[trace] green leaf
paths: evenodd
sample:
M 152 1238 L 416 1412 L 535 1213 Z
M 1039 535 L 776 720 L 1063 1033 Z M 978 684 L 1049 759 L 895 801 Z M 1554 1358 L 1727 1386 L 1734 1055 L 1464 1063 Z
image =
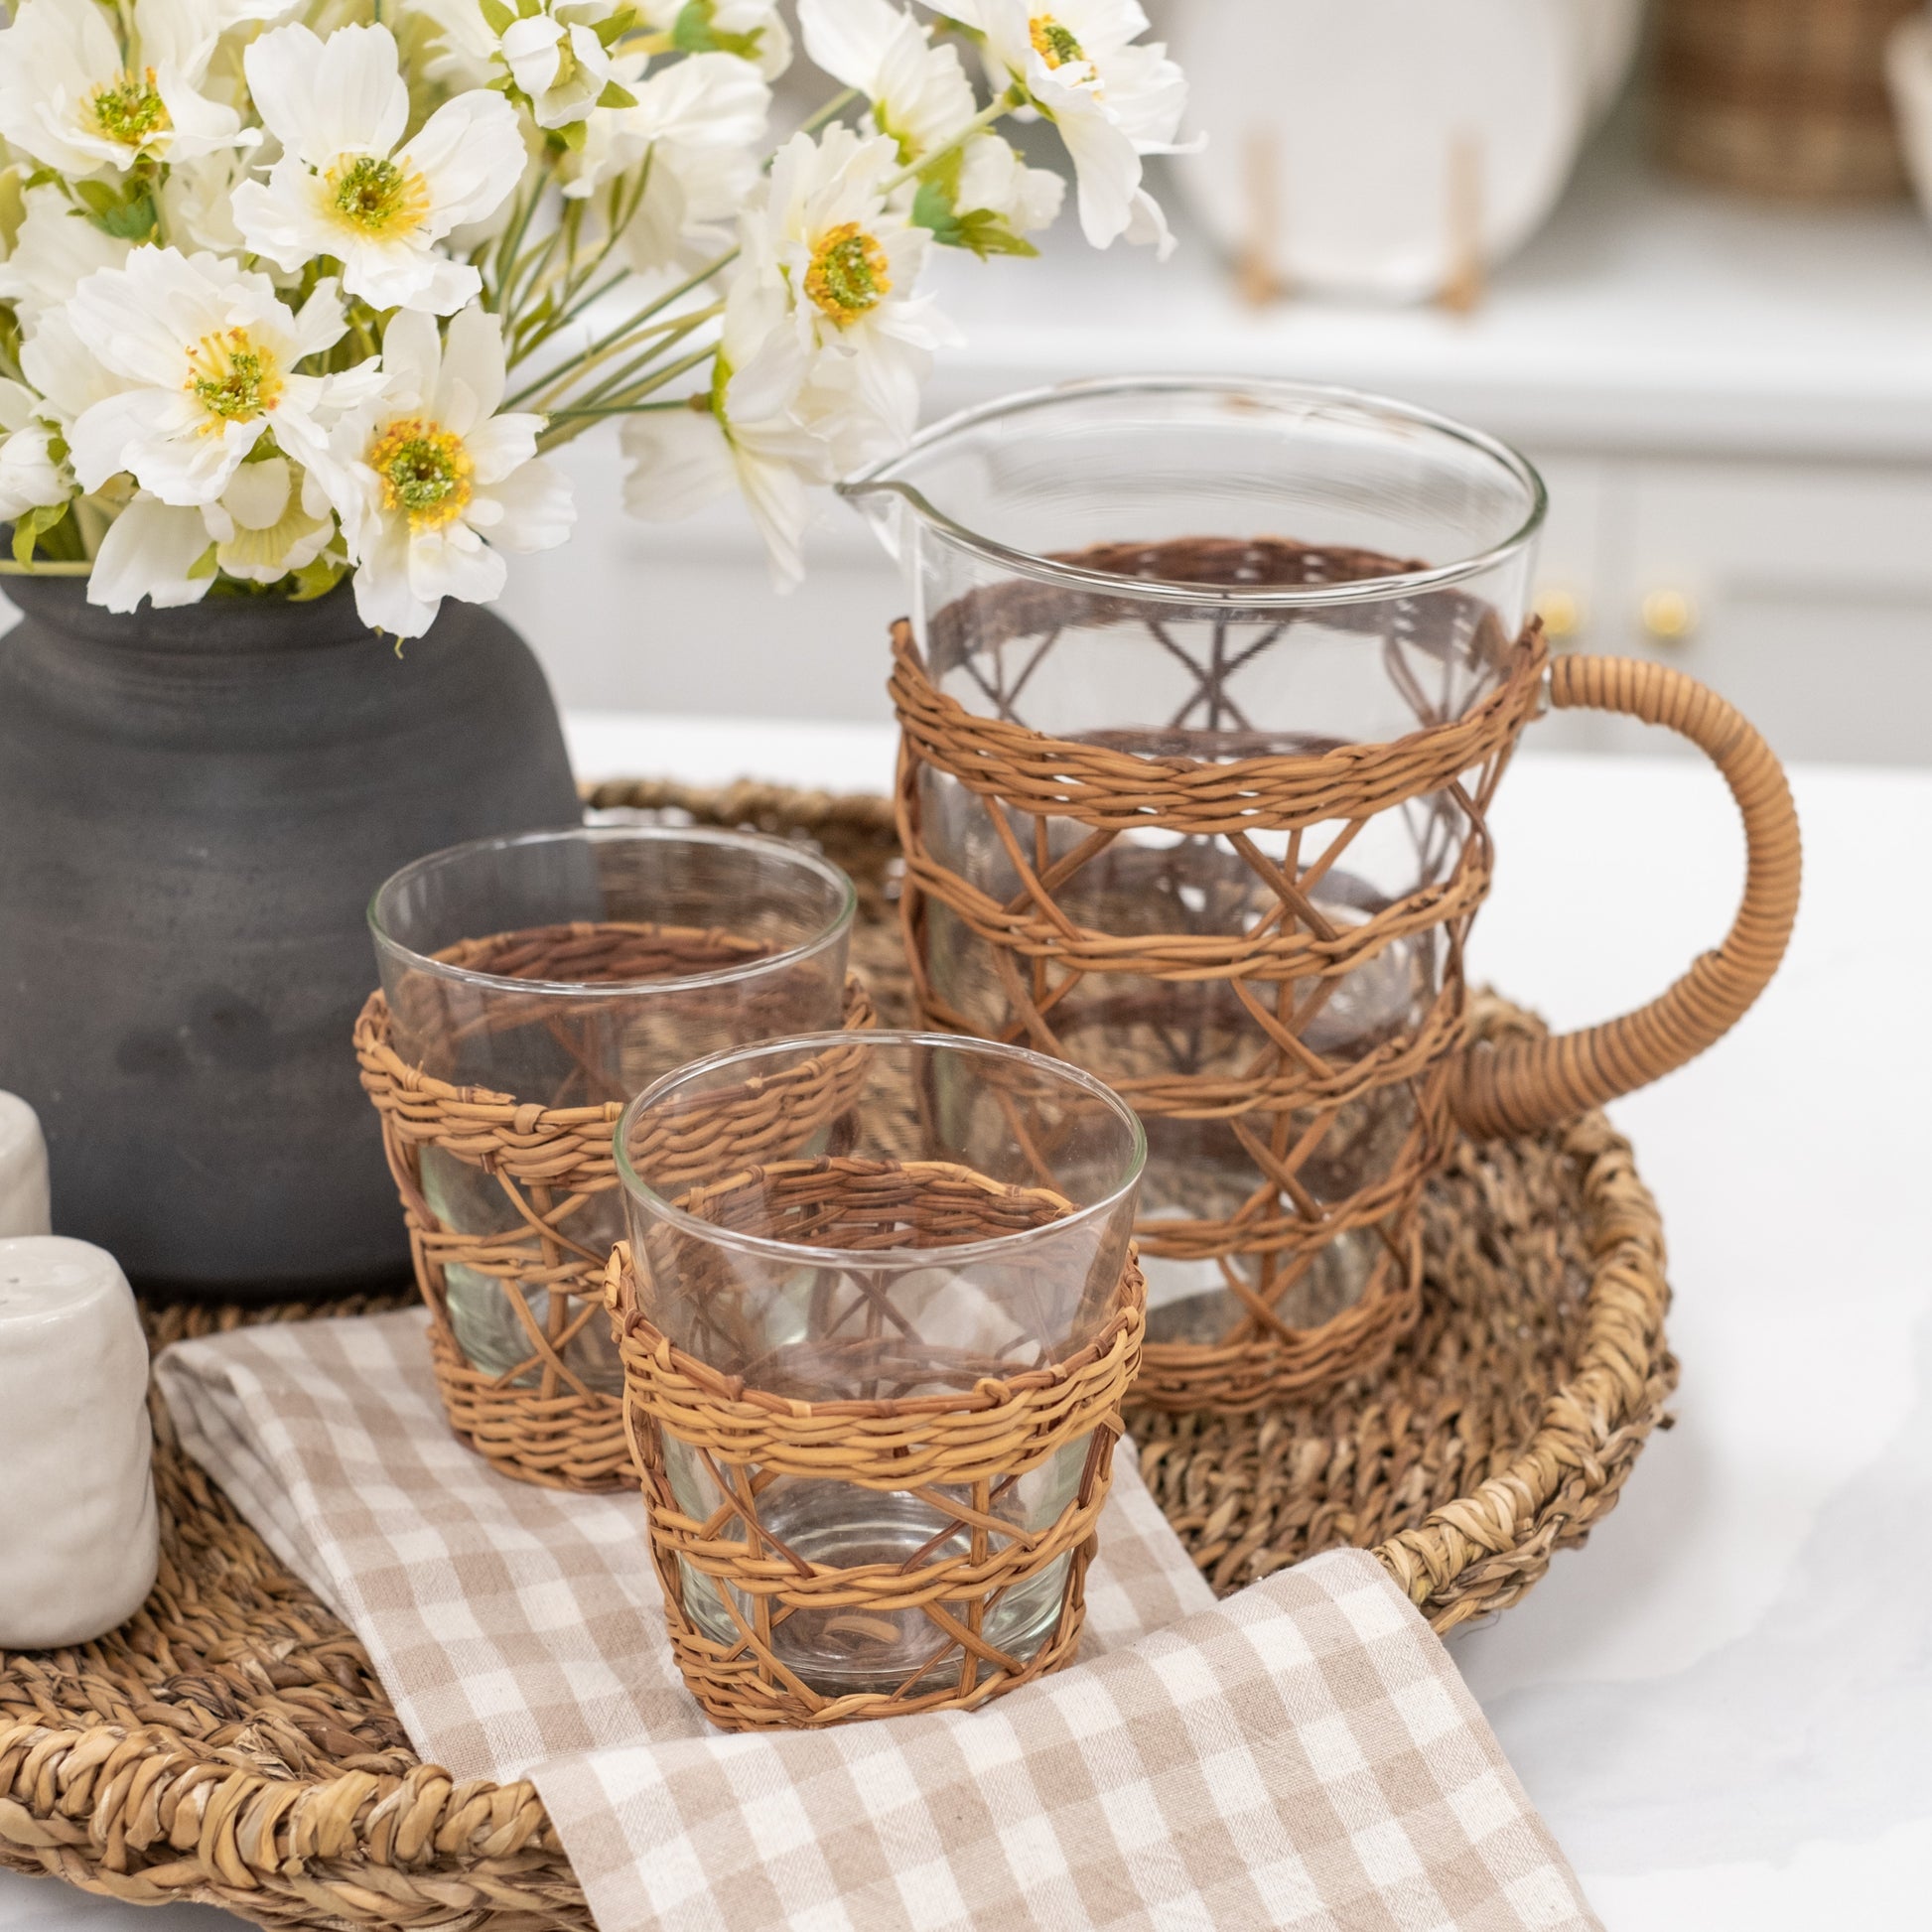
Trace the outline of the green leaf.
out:
M 30 569 L 37 539 L 63 522 L 68 515 L 69 504 L 67 499 L 57 504 L 38 506 L 25 511 L 15 519 L 12 547 L 15 562 Z
M 189 567 L 185 575 L 191 581 L 214 577 L 217 569 L 217 544 L 211 541 L 207 548 Z
M 155 230 L 157 219 L 154 202 L 147 192 L 131 183 L 124 190 L 100 181 L 83 180 L 70 184 L 71 191 L 81 204 L 92 223 L 117 239 L 142 240 Z
M 942 245 L 959 246 L 970 250 L 982 259 L 996 254 L 1030 258 L 1038 256 L 1038 248 L 1012 230 L 1003 216 L 990 209 L 976 209 L 958 218 L 956 237 L 942 237 Z
M 573 152 L 581 150 L 587 141 L 588 123 L 582 119 L 568 124 L 560 129 L 552 130 L 552 138 L 560 140 L 564 148 Z
M 686 53 L 718 51 L 751 61 L 757 59 L 761 39 L 761 29 L 746 34 L 726 32 L 715 28 L 715 0 L 687 0 L 671 28 L 671 46 L 676 51 Z
M 132 202 L 94 217 L 95 224 L 112 236 L 132 241 L 140 241 L 154 234 L 158 224 L 155 205 L 150 197 L 143 195 Z
M 9 254 L 15 245 L 25 213 L 23 179 L 18 167 L 10 167 L 0 174 L 0 243 Z
M 596 106 L 602 108 L 623 108 L 636 105 L 636 96 L 615 81 L 608 81 L 595 102 Z
M 325 553 L 289 575 L 296 588 L 290 594 L 290 602 L 304 603 L 316 600 L 326 595 L 342 580 L 348 568 L 345 560 L 332 557 Z
M 920 183 L 915 196 L 910 217 L 913 224 L 927 228 L 942 245 L 956 245 L 960 229 L 960 222 L 953 208 L 950 193 L 938 181 L 928 180 Z
M 602 46 L 608 50 L 636 24 L 638 18 L 635 9 L 629 5 L 619 8 L 602 22 L 594 24 L 592 30 Z
M 480 10 L 490 31 L 500 37 L 518 17 L 514 10 L 502 0 L 479 0 Z
M 911 217 L 915 224 L 928 228 L 943 245 L 958 245 L 959 223 L 955 207 L 964 163 L 963 149 L 955 148 L 922 171 Z

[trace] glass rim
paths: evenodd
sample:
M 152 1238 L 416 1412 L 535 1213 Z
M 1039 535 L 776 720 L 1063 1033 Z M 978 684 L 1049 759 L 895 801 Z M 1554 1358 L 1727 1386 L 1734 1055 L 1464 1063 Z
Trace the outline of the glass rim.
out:
M 824 1032 L 754 1042 L 706 1055 L 659 1077 L 626 1105 L 613 1138 L 616 1163 L 621 1188 L 678 1229 L 718 1245 L 793 1263 L 905 1269 L 934 1265 L 935 1255 L 951 1261 L 984 1259 L 1109 1214 L 1139 1184 L 1147 1162 L 1146 1129 L 1138 1113 L 1107 1084 L 1081 1068 L 1020 1046 L 965 1035 L 909 1029 L 882 1029 L 862 1032 Z M 647 1107 L 690 1079 L 741 1062 L 803 1048 L 823 1049 L 835 1046 L 936 1047 L 1026 1064 L 1097 1097 L 1130 1131 L 1124 1175 L 1099 1199 L 1038 1227 L 936 1248 L 845 1249 L 788 1241 L 722 1228 L 680 1208 L 639 1176 L 629 1155 L 630 1128 Z
M 484 836 L 426 854 L 393 872 L 371 895 L 365 914 L 375 944 L 406 962 L 411 970 L 493 994 L 537 994 L 564 999 L 629 998 L 727 984 L 798 965 L 833 947 L 850 933 L 859 906 L 856 885 L 842 869 L 802 846 L 764 834 L 714 827 L 588 825 Z M 692 844 L 756 850 L 779 857 L 834 888 L 840 907 L 823 930 L 799 944 L 703 973 L 623 981 L 543 980 L 484 972 L 426 954 L 395 937 L 382 923 L 380 904 L 390 890 L 440 867 L 486 851 L 563 844 Z
M 1307 609 L 1370 603 L 1436 590 L 1477 577 L 1511 560 L 1535 539 L 1547 516 L 1548 490 L 1536 467 L 1510 444 L 1452 418 L 1374 392 L 1338 385 L 1263 377 L 1154 374 L 1083 379 L 1032 388 L 955 412 L 919 432 L 899 451 L 835 483 L 836 493 L 857 504 L 876 494 L 893 494 L 957 544 L 1014 573 L 1038 581 L 1118 597 L 1125 594 L 1173 605 L 1237 604 L 1262 609 Z M 1529 509 L 1516 531 L 1481 551 L 1441 565 L 1324 585 L 1256 586 L 1195 584 L 1098 571 L 1017 549 L 965 526 L 933 504 L 920 489 L 892 473 L 962 430 L 1095 397 L 1189 394 L 1347 410 L 1361 417 L 1384 416 L 1482 455 L 1525 489 Z

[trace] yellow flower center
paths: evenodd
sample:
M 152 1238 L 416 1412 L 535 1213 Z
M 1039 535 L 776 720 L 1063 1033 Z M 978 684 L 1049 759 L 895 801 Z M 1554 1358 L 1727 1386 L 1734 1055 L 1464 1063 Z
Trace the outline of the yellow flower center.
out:
M 171 117 L 157 90 L 155 70 L 151 68 L 138 74 L 129 69 L 115 81 L 99 83 L 91 92 L 88 103 L 95 126 L 102 135 L 119 144 L 138 150 L 157 134 L 172 129 Z
M 1050 13 L 1031 17 L 1029 25 L 1031 44 L 1050 69 L 1056 69 L 1066 64 L 1084 62 L 1087 58 L 1077 38 Z
M 412 231 L 421 224 L 430 210 L 430 194 L 423 177 L 406 171 L 391 160 L 364 155 L 341 157 L 327 172 L 325 181 L 331 206 L 337 217 L 346 225 L 370 236 Z
M 208 413 L 199 429 L 206 434 L 218 434 L 224 422 L 246 422 L 277 407 L 283 388 L 281 373 L 273 354 L 253 343 L 246 329 L 238 327 L 203 338 L 188 353 L 189 373 L 185 386 Z
M 471 499 L 473 463 L 461 439 L 430 419 L 404 418 L 390 421 L 371 444 L 365 459 L 381 480 L 384 507 L 391 511 L 406 510 L 412 531 L 441 528 L 457 518 Z
M 878 240 L 855 223 L 847 223 L 824 234 L 819 240 L 805 278 L 805 291 L 810 300 L 839 327 L 845 328 L 880 303 L 893 288 L 887 255 Z

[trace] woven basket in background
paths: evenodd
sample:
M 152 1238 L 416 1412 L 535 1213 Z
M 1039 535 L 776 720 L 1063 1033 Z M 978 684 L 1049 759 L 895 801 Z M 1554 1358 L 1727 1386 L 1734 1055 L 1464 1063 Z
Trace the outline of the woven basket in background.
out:
M 1663 0 L 1658 35 L 1656 89 L 1660 153 L 1668 166 L 1687 176 L 1773 199 L 1817 203 L 1880 199 L 1904 193 L 1908 184 L 1883 73 L 1885 40 L 1899 20 L 1920 9 L 1923 0 Z

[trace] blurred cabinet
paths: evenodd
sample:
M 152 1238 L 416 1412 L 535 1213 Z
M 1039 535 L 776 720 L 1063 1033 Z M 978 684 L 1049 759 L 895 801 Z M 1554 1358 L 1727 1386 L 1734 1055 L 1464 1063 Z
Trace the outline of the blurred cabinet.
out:
M 1644 656 L 1679 666 L 1735 702 L 1788 759 L 1905 762 L 1932 760 L 1932 472 L 1923 467 L 1752 461 L 1558 459 L 1547 463 L 1555 507 L 1540 581 L 1558 646 Z M 1556 749 L 1683 750 L 1669 735 L 1587 715 L 1548 720 L 1534 742 Z

